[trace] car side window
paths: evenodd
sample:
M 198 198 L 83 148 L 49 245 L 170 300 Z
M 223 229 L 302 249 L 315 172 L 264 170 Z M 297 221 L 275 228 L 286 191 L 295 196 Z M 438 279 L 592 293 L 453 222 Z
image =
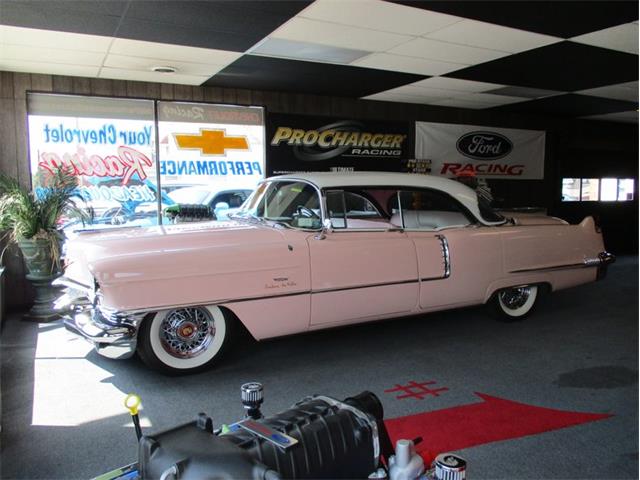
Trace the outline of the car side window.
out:
M 341 190 L 334 190 L 325 192 L 328 217 L 331 221 L 333 229 L 346 229 L 350 230 L 365 229 L 386 229 L 390 228 L 387 218 L 380 212 L 378 207 L 367 197 L 369 192 L 361 192 Z
M 474 221 L 464 209 L 461 204 L 447 194 L 434 190 L 402 190 L 397 197 L 390 199 L 392 212 L 391 223 L 398 226 L 408 229 L 433 230 L 470 225 Z M 398 198 L 401 203 L 398 208 Z

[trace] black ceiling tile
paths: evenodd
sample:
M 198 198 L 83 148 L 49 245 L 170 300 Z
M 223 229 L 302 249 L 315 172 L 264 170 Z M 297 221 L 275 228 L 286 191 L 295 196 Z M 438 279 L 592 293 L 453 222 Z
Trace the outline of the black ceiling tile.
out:
M 232 34 L 199 27 L 170 25 L 126 17 L 122 22 L 117 32 L 117 37 L 144 41 L 189 46 L 239 52 L 243 52 L 255 44 L 259 40 L 249 33 L 245 34 Z
M 78 9 L 71 9 L 68 2 L 5 1 L 0 4 L 0 23 L 6 25 L 87 34 L 110 36 L 114 34 L 121 17 L 116 14 L 108 14 L 109 11 L 118 12 L 121 5 L 118 1 L 118 7 L 112 10 L 99 8 L 92 11 L 87 10 L 86 2 L 81 2 Z
M 629 102 L 575 94 L 567 94 L 543 98 L 515 104 L 504 105 L 492 108 L 491 110 L 504 112 L 543 115 L 576 117 L 599 114 L 637 110 L 638 104 L 634 102 Z
M 567 38 L 638 20 L 638 1 L 520 1 L 406 1 L 393 1 L 409 6 L 463 17 L 563 38 Z
M 103 15 L 120 16 L 124 14 L 131 0 L 110 0 L 106 1 L 84 0 L 0 0 L 0 24 L 6 8 L 12 5 L 17 5 L 32 10 L 54 10 L 63 11 L 69 13 L 76 13 L 83 12 L 101 16 Z
M 456 78 L 501 84 L 571 92 L 596 87 L 638 80 L 638 56 L 612 50 L 565 41 L 547 46 L 512 55 L 450 73 L 444 76 Z
M 268 9 L 260 2 L 222 1 L 157 1 L 137 0 L 132 2 L 125 16 L 126 23 L 132 28 L 137 22 L 164 24 L 166 29 L 163 33 L 171 35 L 171 28 L 194 29 L 193 44 L 197 44 L 197 32 L 208 30 L 221 34 L 237 36 L 250 40 L 241 43 L 245 46 L 239 50 L 245 50 L 269 34 L 307 5 L 307 2 L 286 2 L 286 7 Z
M 429 77 L 427 76 L 348 66 L 290 60 L 249 55 L 245 55 L 205 82 L 204 86 L 211 86 L 280 91 L 349 97 L 361 97 L 421 80 Z

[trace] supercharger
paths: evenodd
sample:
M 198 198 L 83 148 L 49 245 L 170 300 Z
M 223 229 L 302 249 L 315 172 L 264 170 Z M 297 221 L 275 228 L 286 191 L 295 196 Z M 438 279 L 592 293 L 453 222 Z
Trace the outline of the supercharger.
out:
M 383 408 L 375 394 L 366 391 L 340 401 L 320 394 L 302 399 L 287 410 L 269 417 L 263 417 L 260 408 L 263 401 L 261 384 L 253 382 L 242 386 L 241 390 L 245 416 L 242 420 L 215 428 L 211 419 L 205 413 L 198 414 L 195 420 L 153 435 L 142 435 L 139 429 L 138 462 L 101 476 L 100 479 L 123 479 L 198 480 L 232 479 L 270 480 L 289 479 L 316 479 L 463 480 L 466 475 L 466 461 L 453 454 L 439 454 L 431 466 L 426 466 L 421 456 L 416 453 L 415 443 L 422 439 L 400 439 L 393 447 L 383 421 Z

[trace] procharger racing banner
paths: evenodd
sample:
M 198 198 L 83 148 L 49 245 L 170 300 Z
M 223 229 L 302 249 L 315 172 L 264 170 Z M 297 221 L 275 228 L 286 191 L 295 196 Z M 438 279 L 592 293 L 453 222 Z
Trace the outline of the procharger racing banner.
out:
M 406 167 L 409 149 L 408 144 L 408 124 L 400 123 L 292 115 L 277 114 L 268 116 L 267 129 L 267 174 L 274 175 L 310 171 L 403 171 Z
M 545 132 L 541 131 L 438 123 L 416 122 L 416 132 L 415 153 L 417 161 L 430 162 L 430 174 L 449 177 L 472 176 L 480 178 L 525 179 L 544 179 Z

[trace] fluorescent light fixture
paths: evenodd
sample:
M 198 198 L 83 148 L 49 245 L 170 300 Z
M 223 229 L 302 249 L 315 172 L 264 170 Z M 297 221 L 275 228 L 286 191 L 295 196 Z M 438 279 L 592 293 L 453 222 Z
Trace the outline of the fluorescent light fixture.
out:
M 303 60 L 328 63 L 341 64 L 348 64 L 371 53 L 367 51 L 323 45 L 313 43 L 274 38 L 268 38 L 247 53 L 255 55 Z

